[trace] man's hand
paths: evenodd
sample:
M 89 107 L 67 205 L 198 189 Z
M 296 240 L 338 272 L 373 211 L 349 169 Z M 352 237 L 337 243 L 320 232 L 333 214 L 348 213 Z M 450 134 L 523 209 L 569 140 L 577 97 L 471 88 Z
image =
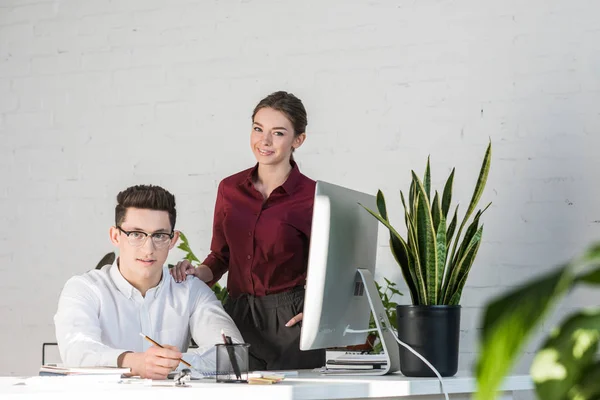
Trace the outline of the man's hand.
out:
M 119 356 L 118 365 L 123 367 L 127 367 L 131 368 L 131 374 L 135 376 L 139 375 L 140 377 L 144 378 L 160 380 L 161 379 L 167 379 L 167 375 L 178 367 L 182 354 L 177 347 L 163 344 L 163 348 L 153 346 L 143 353 L 124 353 Z
M 178 261 L 177 265 L 170 269 L 170 273 L 174 279 L 178 283 L 182 282 L 186 279 L 188 275 L 192 275 L 200 279 L 205 282 L 209 282 L 213 279 L 213 274 L 211 270 L 205 265 L 201 265 L 196 268 L 192 265 L 190 261 L 186 260 L 183 260 L 179 262 Z
M 303 319 L 303 313 L 299 313 L 291 319 L 285 324 L 286 327 L 290 327 L 293 326 L 299 322 Z

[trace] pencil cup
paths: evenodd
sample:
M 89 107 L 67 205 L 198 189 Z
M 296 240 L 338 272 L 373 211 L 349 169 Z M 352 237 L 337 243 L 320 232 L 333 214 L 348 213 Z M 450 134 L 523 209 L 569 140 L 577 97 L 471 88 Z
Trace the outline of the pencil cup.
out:
M 243 343 L 237 343 L 233 344 L 216 344 L 216 381 L 232 383 L 241 382 L 245 383 L 248 382 L 249 348 L 251 344 Z

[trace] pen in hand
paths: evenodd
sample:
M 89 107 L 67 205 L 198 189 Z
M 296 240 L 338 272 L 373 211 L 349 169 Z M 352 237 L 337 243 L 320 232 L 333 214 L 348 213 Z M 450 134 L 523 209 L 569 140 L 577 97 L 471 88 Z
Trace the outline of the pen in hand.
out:
M 154 345 L 160 348 L 164 348 L 163 346 L 146 335 L 140 332 L 140 336 L 141 336 Z M 195 368 L 189 363 L 181 358 L 178 360 L 185 365 L 195 370 Z

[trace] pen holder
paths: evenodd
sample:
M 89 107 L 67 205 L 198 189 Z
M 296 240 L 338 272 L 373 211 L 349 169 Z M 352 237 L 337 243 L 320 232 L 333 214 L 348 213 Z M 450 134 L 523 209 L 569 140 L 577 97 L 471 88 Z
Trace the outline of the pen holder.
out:
M 236 343 L 234 344 L 216 344 L 216 382 L 221 382 L 234 383 L 239 382 L 248 383 L 249 350 L 250 344 L 244 343 Z

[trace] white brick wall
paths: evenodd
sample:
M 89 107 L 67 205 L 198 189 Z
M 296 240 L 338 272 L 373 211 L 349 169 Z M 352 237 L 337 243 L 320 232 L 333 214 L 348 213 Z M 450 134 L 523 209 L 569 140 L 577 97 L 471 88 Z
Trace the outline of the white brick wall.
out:
M 401 223 L 398 189 L 407 189 L 410 168 L 422 173 L 427 154 L 431 154 L 434 180 L 439 189 L 453 165 L 457 167 L 455 195 L 466 207 L 488 138 L 494 142 L 494 158 L 484 201 L 495 202 L 485 216 L 485 239 L 463 299 L 464 308 L 461 365 L 467 369 L 474 355 L 480 307 L 494 295 L 569 258 L 598 236 L 600 225 L 598 171 L 600 76 L 600 3 L 590 0 L 553 1 L 549 0 L 489 2 L 397 1 L 213 2 L 177 0 L 92 0 L 88 1 L 0 0 L 0 273 L 0 375 L 35 374 L 40 362 L 41 342 L 55 340 L 52 319 L 60 289 L 69 276 L 91 269 L 103 254 L 111 249 L 106 230 L 112 221 L 115 194 L 134 183 L 159 183 L 178 195 L 179 224 L 200 256 L 208 250 L 216 183 L 225 176 L 253 164 L 248 142 L 251 110 L 259 99 L 276 89 L 290 90 L 303 99 L 309 112 L 308 140 L 296 157 L 306 175 L 371 192 L 385 190 L 397 226 Z M 383 244 L 379 256 L 378 273 L 399 281 L 400 273 Z M 597 292 L 575 293 L 562 308 L 562 313 L 581 304 L 598 304 Z M 528 354 L 519 369 L 525 371 Z

